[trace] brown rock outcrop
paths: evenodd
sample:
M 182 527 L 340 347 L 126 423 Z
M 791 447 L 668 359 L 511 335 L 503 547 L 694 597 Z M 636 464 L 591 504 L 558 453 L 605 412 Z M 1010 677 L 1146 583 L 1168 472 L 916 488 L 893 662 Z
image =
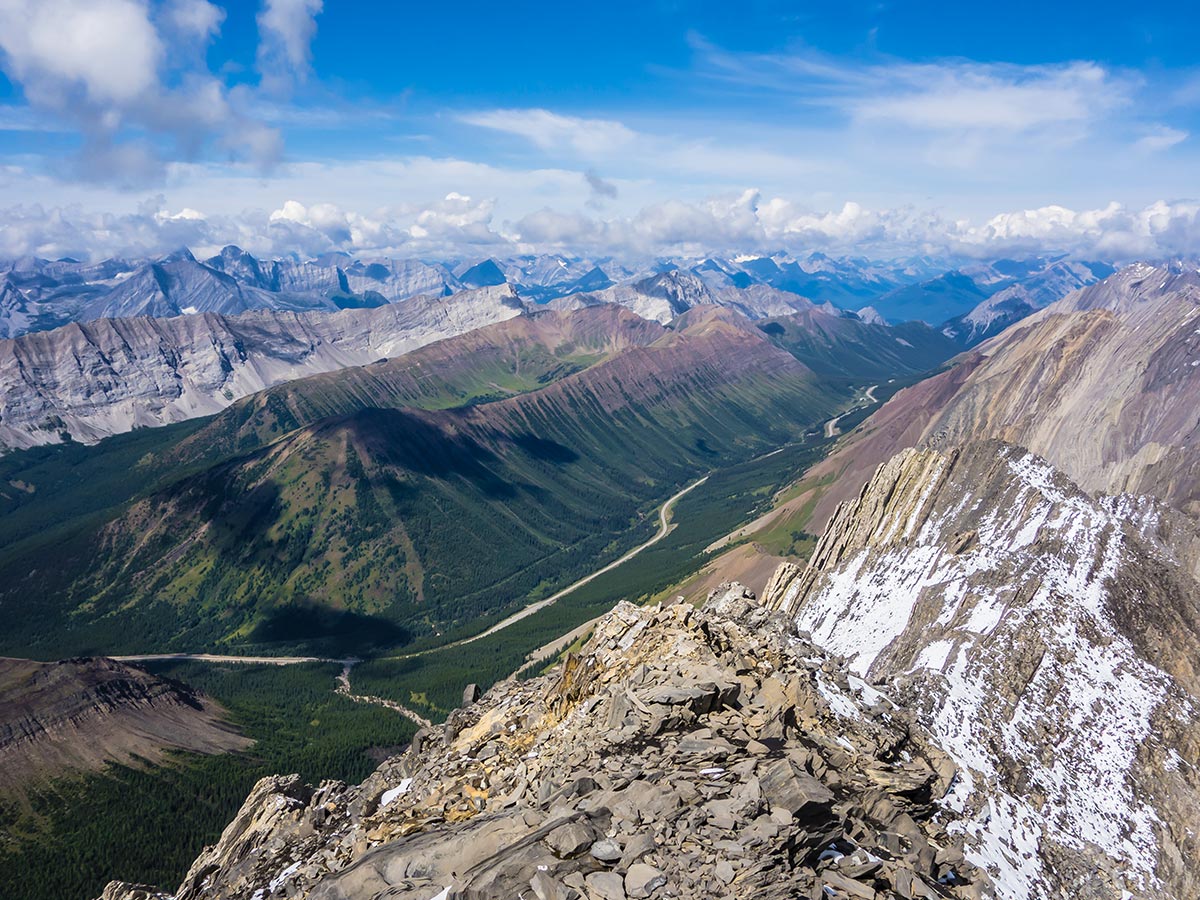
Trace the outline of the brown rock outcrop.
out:
M 104 658 L 85 658 L 46 663 L 0 657 L 0 791 L 20 794 L 32 783 L 73 771 L 98 770 L 108 763 L 128 763 L 136 759 L 159 760 L 172 748 L 214 754 L 244 748 L 251 743 L 221 718 L 222 710 L 206 697 L 137 668 Z

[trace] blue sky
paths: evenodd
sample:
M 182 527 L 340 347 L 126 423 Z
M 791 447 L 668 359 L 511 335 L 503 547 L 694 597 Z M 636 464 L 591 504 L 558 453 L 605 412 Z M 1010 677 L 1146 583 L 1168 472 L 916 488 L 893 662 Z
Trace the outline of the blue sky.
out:
M 922 253 L 977 256 L 1056 251 L 1112 258 L 1190 254 L 1200 249 L 1197 125 L 1200 25 L 1179 3 L 904 3 L 658 2 L 593 4 L 383 3 L 286 0 L 224 4 L 200 0 L 0 0 L 0 256 L 155 253 L 183 242 L 208 248 L 232 240 L 258 252 L 312 254 L 335 248 L 363 254 L 442 256 L 552 251 L 597 255 L 821 250 L 882 256 Z

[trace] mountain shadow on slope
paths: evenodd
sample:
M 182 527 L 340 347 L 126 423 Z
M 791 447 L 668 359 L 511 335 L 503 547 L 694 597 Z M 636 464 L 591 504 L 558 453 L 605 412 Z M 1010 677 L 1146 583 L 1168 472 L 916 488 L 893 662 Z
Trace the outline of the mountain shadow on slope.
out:
M 250 639 L 254 644 L 303 647 L 306 651 L 332 655 L 369 653 L 373 649 L 397 647 L 409 643 L 410 632 L 383 616 L 359 613 L 351 610 L 337 610 L 311 603 L 271 609 L 251 632 Z

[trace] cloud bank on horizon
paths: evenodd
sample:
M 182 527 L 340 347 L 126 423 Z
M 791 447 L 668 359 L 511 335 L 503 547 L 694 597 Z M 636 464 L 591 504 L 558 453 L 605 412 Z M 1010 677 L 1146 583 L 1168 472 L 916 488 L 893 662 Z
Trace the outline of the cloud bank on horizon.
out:
M 1188 56 L 1197 28 L 1150 1 L 1128 22 L 1068 2 L 1049 14 L 1073 23 L 1070 41 L 1038 10 L 1055 42 L 980 19 L 970 39 L 954 16 L 851 3 L 836 15 L 795 15 L 794 4 L 759 0 L 733 24 L 720 4 L 620 4 L 564 22 L 557 7 L 505 19 L 484 3 L 417 11 L 370 3 L 324 8 L 321 0 L 221 4 L 200 0 L 0 0 L 0 256 L 145 256 L 186 244 L 203 250 L 234 242 L 258 254 L 440 256 L 556 252 L 596 256 L 694 255 L 816 250 L 879 257 L 915 255 L 988 256 L 1058 252 L 1115 260 L 1200 254 L 1200 207 L 1194 139 L 1200 80 Z

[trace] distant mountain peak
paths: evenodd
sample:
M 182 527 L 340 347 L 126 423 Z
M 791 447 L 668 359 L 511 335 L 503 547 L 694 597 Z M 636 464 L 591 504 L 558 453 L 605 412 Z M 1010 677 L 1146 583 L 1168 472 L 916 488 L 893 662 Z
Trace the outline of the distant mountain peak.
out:
M 479 288 L 504 284 L 508 280 L 495 260 L 488 258 L 470 267 L 459 276 L 459 281 L 469 287 Z
M 178 249 L 160 258 L 158 262 L 164 265 L 181 262 L 197 262 L 190 249 L 185 246 Z
M 869 324 L 884 325 L 888 324 L 886 319 L 872 306 L 867 306 L 857 310 L 856 314 L 859 319 Z

